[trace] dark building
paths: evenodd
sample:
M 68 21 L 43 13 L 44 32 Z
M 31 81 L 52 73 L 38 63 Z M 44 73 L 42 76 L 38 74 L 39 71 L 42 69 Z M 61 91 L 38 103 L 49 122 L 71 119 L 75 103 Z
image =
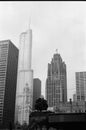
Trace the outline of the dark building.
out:
M 35 103 L 37 99 L 41 96 L 41 80 L 37 78 L 34 78 L 33 83 L 33 111 L 35 108 Z
M 10 40 L 2 40 L 4 41 L 0 41 L 0 127 L 9 127 L 10 121 L 13 125 L 14 121 L 15 111 L 15 104 L 16 92 L 16 88 L 17 74 L 18 58 L 18 52 L 19 52 L 16 46 L 14 45 L 13 44 Z
M 55 113 L 47 111 L 45 112 L 32 112 L 29 117 L 29 123 L 30 121 L 29 126 L 29 130 L 42 130 L 40 129 L 49 130 L 67 130 L 71 129 L 75 130 L 81 128 L 81 129 L 85 129 L 86 127 L 86 113 Z
M 46 87 L 46 98 L 48 102 L 48 106 L 51 107 L 57 106 L 58 103 L 62 102 L 64 102 L 62 103 L 67 102 L 67 85 L 66 70 L 66 66 L 65 62 L 63 62 L 61 57 L 60 54 L 56 53 L 57 54 L 54 54 L 52 59 L 50 64 L 49 62 L 48 65 L 48 70 L 47 74 Z

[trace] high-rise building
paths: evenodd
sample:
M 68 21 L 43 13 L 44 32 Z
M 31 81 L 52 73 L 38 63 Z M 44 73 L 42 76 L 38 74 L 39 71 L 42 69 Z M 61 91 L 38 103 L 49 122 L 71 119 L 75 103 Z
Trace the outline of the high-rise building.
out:
M 53 107 L 57 105 L 59 102 L 66 102 L 67 100 L 67 85 L 66 70 L 66 66 L 65 62 L 63 62 L 61 57 L 59 53 L 58 55 L 57 51 L 55 55 L 54 53 L 52 60 L 51 59 L 51 63 L 48 63 L 48 70 L 47 74 L 46 87 L 46 97 L 48 104 L 49 107 Z
M 35 108 L 35 103 L 37 99 L 41 97 L 41 80 L 37 78 L 34 78 L 33 83 L 33 111 Z
M 86 72 L 76 72 L 76 95 L 77 101 L 86 101 Z
M 9 40 L 2 40 L 4 41 L 0 41 L 0 125 L 4 126 L 4 127 L 8 127 L 9 123 L 12 122 L 12 123 L 14 122 L 15 112 L 15 104 L 16 94 L 16 90 L 17 74 L 18 58 L 18 52 L 19 52 L 16 46 Z M 0 127 L 1 129 L 1 126 Z
M 73 102 L 76 102 L 77 100 L 76 94 L 73 94 Z
M 21 122 L 19 123 L 22 124 L 25 122 L 28 124 L 29 122 L 29 115 L 32 109 L 33 92 L 33 70 L 31 68 L 31 62 L 32 46 L 32 31 L 33 30 L 29 29 L 25 32 L 21 33 L 20 38 L 19 56 L 18 65 L 18 70 L 17 85 L 17 89 L 16 104 L 16 110 L 15 121 Z

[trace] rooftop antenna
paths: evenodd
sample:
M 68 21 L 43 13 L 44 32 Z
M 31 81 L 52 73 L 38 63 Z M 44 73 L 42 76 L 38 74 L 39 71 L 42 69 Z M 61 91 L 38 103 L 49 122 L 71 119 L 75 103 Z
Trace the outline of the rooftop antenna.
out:
M 31 16 L 29 16 L 29 27 L 28 27 L 30 30 L 31 20 Z
M 58 49 L 56 49 L 56 53 L 58 53 Z

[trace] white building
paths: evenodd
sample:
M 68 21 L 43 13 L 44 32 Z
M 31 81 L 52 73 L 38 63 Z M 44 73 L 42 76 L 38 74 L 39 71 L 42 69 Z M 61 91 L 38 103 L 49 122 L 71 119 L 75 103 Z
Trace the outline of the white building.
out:
M 18 70 L 17 85 L 17 89 L 16 104 L 16 108 L 20 108 L 15 110 L 18 111 L 15 113 L 18 113 L 14 116 L 19 117 L 14 119 L 19 122 L 21 124 L 23 124 L 23 122 L 26 122 L 28 125 L 29 121 L 29 116 L 30 112 L 32 109 L 32 105 L 33 89 L 33 70 L 31 68 L 31 62 L 32 46 L 32 31 L 33 30 L 29 29 L 25 32 L 21 33 L 20 38 L 19 56 L 18 66 Z

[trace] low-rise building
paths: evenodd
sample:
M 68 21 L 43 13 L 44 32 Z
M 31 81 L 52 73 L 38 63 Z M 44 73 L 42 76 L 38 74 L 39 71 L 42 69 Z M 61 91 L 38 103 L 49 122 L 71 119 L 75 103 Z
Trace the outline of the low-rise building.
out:
M 73 102 L 61 103 L 57 103 L 59 104 L 55 107 L 54 108 L 54 112 L 62 112 L 69 113 L 73 113 L 86 112 L 86 102 L 82 101 L 78 102 Z

